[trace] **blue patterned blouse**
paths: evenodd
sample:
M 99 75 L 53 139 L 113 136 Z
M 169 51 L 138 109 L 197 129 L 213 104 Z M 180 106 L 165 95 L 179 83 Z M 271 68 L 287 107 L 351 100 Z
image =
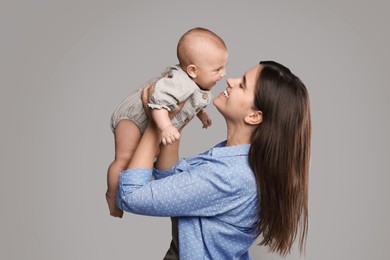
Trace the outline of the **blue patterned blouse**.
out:
M 152 178 L 152 170 L 139 168 L 127 170 L 121 173 L 117 198 L 117 204 L 123 210 L 137 214 L 156 216 L 179 216 L 179 249 L 180 259 L 251 259 L 247 250 L 252 244 L 258 231 L 257 226 L 258 222 L 257 211 L 258 198 L 255 177 L 248 163 L 249 144 L 233 146 L 226 146 L 226 141 L 217 145 L 204 153 L 194 157 L 180 160 L 174 167 L 165 171 L 154 169 Z

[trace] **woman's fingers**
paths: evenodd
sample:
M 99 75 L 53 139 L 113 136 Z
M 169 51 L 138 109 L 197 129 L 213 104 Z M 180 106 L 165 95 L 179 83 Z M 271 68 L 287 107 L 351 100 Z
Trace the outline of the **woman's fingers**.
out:
M 141 99 L 143 104 L 144 110 L 148 117 L 149 118 L 151 118 L 150 108 L 147 105 L 149 102 L 150 97 L 152 94 L 154 90 L 154 84 L 153 84 L 146 87 L 142 90 Z

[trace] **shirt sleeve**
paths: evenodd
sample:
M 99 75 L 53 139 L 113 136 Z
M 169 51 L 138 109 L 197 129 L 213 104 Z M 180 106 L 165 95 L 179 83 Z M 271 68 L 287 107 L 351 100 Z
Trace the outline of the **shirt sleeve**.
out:
M 156 180 L 171 176 L 174 174 L 174 171 L 172 171 L 172 168 L 168 170 L 160 170 L 156 168 L 154 168 L 153 171 L 153 175 Z
M 228 167 L 222 163 L 208 160 L 199 160 L 194 164 L 190 163 L 185 160 L 181 160 L 176 166 L 165 172 L 161 179 L 151 180 L 152 169 L 130 169 L 123 172 L 120 177 L 117 201 L 118 207 L 124 210 L 137 214 L 156 216 L 215 216 L 235 207 L 241 203 L 240 198 L 240 189 L 239 185 L 235 185 L 229 176 L 218 174 L 218 172 L 228 172 Z
M 186 100 L 190 96 L 194 93 L 196 87 L 194 83 L 186 74 L 174 68 L 171 72 L 171 77 L 164 77 L 158 80 L 155 85 L 155 88 L 150 98 L 148 105 L 150 108 L 159 109 L 164 108 L 169 111 L 173 111 L 178 108 L 178 104 Z

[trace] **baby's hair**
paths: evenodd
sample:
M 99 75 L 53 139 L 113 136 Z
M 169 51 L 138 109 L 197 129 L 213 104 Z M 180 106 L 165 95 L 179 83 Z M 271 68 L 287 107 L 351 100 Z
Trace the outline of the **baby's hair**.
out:
M 194 55 L 192 52 L 193 51 L 191 47 L 204 43 L 207 43 L 219 48 L 227 50 L 225 42 L 216 34 L 208 29 L 200 27 L 196 27 L 187 31 L 187 32 L 182 35 L 178 42 L 177 49 L 177 56 L 181 67 L 184 68 L 193 63 Z

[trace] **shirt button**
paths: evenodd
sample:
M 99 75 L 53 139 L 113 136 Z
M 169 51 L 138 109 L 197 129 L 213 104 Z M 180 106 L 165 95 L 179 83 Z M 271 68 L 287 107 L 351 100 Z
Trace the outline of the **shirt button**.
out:
M 203 93 L 202 97 L 203 99 L 207 99 L 208 98 L 208 94 L 207 93 Z

